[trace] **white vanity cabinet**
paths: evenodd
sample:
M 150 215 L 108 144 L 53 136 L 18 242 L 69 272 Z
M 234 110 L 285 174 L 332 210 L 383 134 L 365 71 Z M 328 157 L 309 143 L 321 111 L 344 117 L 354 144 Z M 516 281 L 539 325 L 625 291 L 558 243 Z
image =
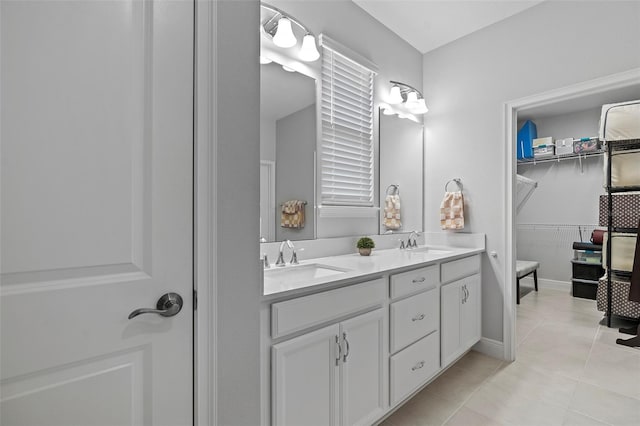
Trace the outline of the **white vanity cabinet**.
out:
M 441 290 L 441 353 L 442 369 L 446 367 L 481 339 L 481 321 L 480 260 L 479 256 L 473 256 L 455 261 L 441 264 L 441 273 L 443 283 Z M 445 279 L 454 281 L 444 282 Z
M 393 406 L 400 402 L 434 376 L 439 370 L 440 364 L 439 331 L 440 315 L 439 279 L 439 265 L 435 264 L 390 276 L 390 292 L 392 299 L 390 306 L 390 403 Z
M 276 344 L 272 346 L 272 425 L 369 425 L 382 416 L 387 406 L 388 372 L 386 344 L 388 331 L 385 310 L 381 307 L 374 310 Z M 356 285 L 345 294 L 345 288 L 291 300 L 308 308 L 311 313 L 321 310 L 323 302 L 352 293 L 359 288 L 368 288 L 374 294 L 379 294 L 380 288 L 387 290 L 382 280 Z M 360 305 L 362 301 L 353 299 L 354 306 Z M 382 303 L 382 297 L 377 302 Z

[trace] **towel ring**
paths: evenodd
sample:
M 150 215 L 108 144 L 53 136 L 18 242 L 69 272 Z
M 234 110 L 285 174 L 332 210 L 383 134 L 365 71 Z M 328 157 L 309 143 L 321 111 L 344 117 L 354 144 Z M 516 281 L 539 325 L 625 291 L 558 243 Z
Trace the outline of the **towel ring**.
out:
M 386 195 L 397 195 L 399 194 L 399 185 L 395 184 L 392 184 L 387 187 L 386 192 L 385 190 Z M 390 188 L 392 190 L 391 194 L 389 192 Z
M 447 192 L 447 188 L 450 183 L 455 183 L 460 191 L 464 190 L 463 189 L 463 186 L 460 178 L 454 178 L 450 180 L 445 184 L 445 192 Z

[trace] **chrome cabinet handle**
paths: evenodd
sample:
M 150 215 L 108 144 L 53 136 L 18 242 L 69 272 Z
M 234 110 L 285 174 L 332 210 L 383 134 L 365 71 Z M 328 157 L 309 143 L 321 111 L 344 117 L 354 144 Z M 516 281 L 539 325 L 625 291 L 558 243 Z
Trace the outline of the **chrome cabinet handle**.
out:
M 336 334 L 335 339 L 337 350 L 337 356 L 335 362 L 336 366 L 338 366 L 341 358 L 342 348 L 340 343 L 340 339 L 338 335 L 337 336 Z
M 412 322 L 419 321 L 423 320 L 425 318 L 425 314 L 423 313 L 420 314 L 412 318 Z
M 135 310 L 129 314 L 128 319 L 131 319 L 142 314 L 152 313 L 167 317 L 174 316 L 179 313 L 183 305 L 183 299 L 178 293 L 166 293 L 157 301 L 156 309 L 146 308 L 140 308 Z
M 425 363 L 425 361 L 421 361 L 415 365 L 410 369 L 413 371 L 415 371 L 424 367 Z
M 346 346 L 343 357 L 343 362 L 345 362 L 346 363 L 348 355 L 349 355 L 350 351 L 350 346 L 348 341 L 347 338 L 346 332 L 344 333 L 343 334 L 343 341 L 345 342 Z
M 425 281 L 426 279 L 425 277 L 422 277 L 414 279 L 413 278 L 412 283 L 421 283 Z

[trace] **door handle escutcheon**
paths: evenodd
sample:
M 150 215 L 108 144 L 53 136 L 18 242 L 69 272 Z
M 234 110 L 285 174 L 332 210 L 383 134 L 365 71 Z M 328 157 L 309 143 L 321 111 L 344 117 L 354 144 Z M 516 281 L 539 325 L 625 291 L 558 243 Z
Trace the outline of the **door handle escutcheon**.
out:
M 146 308 L 140 308 L 135 310 L 129 314 L 128 319 L 131 319 L 139 315 L 150 313 L 158 314 L 165 317 L 170 317 L 179 313 L 183 305 L 183 299 L 178 293 L 166 293 L 157 301 L 156 309 Z

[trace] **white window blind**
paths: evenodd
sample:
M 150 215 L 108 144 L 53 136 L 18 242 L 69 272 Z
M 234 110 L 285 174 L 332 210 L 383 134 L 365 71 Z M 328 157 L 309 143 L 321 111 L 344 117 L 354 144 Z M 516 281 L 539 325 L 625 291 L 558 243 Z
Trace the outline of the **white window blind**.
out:
M 325 205 L 350 206 L 374 206 L 373 99 L 373 80 L 375 72 L 357 63 L 324 44 L 322 63 L 322 98 L 321 103 L 322 127 L 321 150 L 320 155 L 321 203 Z

